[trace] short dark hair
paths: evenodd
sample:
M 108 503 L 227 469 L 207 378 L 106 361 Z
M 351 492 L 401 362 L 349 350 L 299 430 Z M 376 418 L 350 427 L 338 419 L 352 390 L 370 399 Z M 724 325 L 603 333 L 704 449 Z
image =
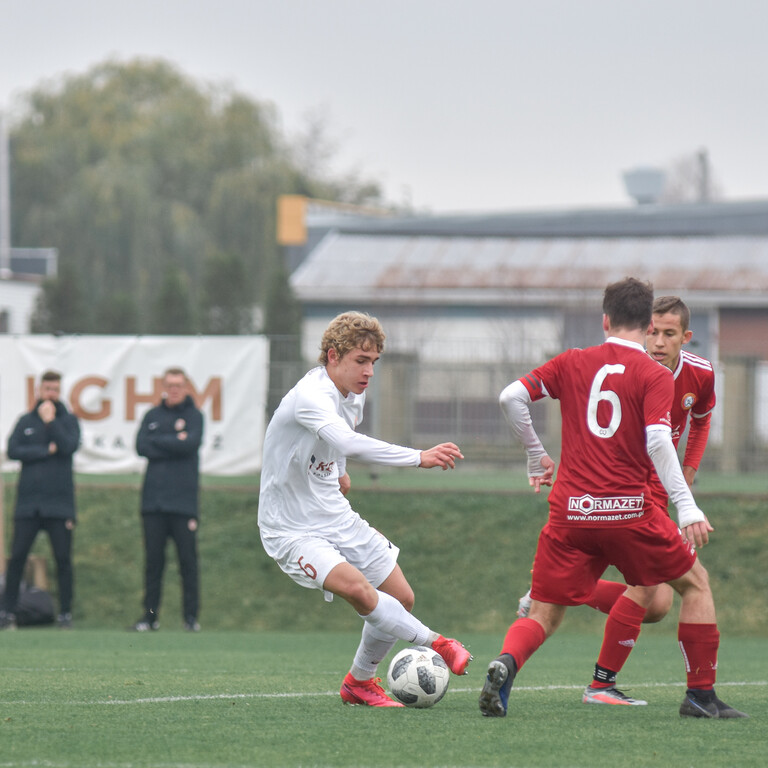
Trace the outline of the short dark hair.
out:
M 690 325 L 690 310 L 683 300 L 677 296 L 672 295 L 668 296 L 663 296 L 656 298 L 653 304 L 653 314 L 657 314 L 661 315 L 669 313 L 675 314 L 679 317 L 682 330 L 686 332 Z
M 186 381 L 188 377 L 186 373 L 181 367 L 170 367 L 164 371 L 163 376 L 163 380 L 169 375 L 175 375 L 173 376 L 179 375 L 183 376 Z
M 63 376 L 58 372 L 51 370 L 46 370 L 41 376 L 40 382 L 50 382 L 48 381 L 60 382 Z
M 652 285 L 648 282 L 643 282 L 635 278 L 629 277 L 622 280 L 608 285 L 605 290 L 603 301 L 603 311 L 608 318 L 612 328 L 622 328 L 628 330 L 647 329 L 652 319 L 653 293 Z

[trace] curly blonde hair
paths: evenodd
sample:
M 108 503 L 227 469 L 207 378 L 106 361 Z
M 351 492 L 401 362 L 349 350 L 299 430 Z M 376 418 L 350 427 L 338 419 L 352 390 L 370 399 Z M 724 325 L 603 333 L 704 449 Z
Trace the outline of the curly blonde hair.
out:
M 328 362 L 328 352 L 331 348 L 335 349 L 340 358 L 355 348 L 369 349 L 374 348 L 381 354 L 386 336 L 380 323 L 377 319 L 365 313 L 354 311 L 348 311 L 340 314 L 333 319 L 324 332 L 320 345 L 321 352 L 318 361 L 325 366 Z

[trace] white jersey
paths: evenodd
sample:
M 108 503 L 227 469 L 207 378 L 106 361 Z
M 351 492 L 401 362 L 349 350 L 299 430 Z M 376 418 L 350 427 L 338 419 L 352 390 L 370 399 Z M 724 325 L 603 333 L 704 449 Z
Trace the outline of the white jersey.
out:
M 421 460 L 420 451 L 391 444 L 354 432 L 362 420 L 365 395 L 350 393 L 345 399 L 328 375 L 325 366 L 319 366 L 311 370 L 286 394 L 270 421 L 265 437 L 259 501 L 258 524 L 262 532 L 270 534 L 292 534 L 331 530 L 347 515 L 355 514 L 339 487 L 339 478 L 343 473 L 347 457 L 394 466 L 418 466 Z

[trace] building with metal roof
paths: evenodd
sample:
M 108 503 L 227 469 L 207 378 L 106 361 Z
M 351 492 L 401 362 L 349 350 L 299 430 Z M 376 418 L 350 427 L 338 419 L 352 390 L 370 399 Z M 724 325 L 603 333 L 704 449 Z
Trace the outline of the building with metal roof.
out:
M 693 351 L 723 366 L 728 361 L 753 361 L 757 399 L 750 417 L 763 424 L 761 434 L 768 443 L 768 200 L 639 206 L 617 209 L 527 212 L 482 215 L 358 217 L 322 209 L 307 218 L 309 248 L 293 250 L 290 283 L 304 311 L 304 355 L 314 358 L 321 333 L 333 315 L 352 308 L 377 315 L 387 332 L 387 350 L 433 366 L 442 364 L 532 366 L 568 347 L 589 345 L 603 340 L 600 307 L 604 285 L 630 275 L 653 283 L 656 295 L 680 294 L 692 310 Z M 489 417 L 497 420 L 498 380 L 471 384 Z M 433 411 L 446 381 L 468 380 L 466 371 L 436 385 L 420 382 L 418 401 Z
M 730 355 L 750 355 L 768 360 L 768 333 L 758 333 L 762 322 L 768 332 L 768 200 L 754 202 L 640 206 L 622 209 L 461 216 L 375 218 L 325 215 L 309 222 L 315 244 L 304 253 L 290 279 L 309 326 L 316 326 L 351 306 L 371 312 L 389 324 L 417 324 L 418 318 L 459 317 L 466 337 L 487 338 L 490 318 L 497 324 L 500 318 L 541 313 L 556 320 L 564 347 L 599 341 L 599 301 L 605 284 L 629 275 L 652 282 L 657 295 L 680 294 L 692 308 L 701 353 L 718 360 L 721 333 L 726 333 Z M 421 336 L 414 325 L 394 333 L 393 344 L 409 347 L 407 335 Z M 753 323 L 755 334 L 729 333 L 732 320 L 741 328 L 745 316 Z M 597 331 L 581 334 L 592 317 Z

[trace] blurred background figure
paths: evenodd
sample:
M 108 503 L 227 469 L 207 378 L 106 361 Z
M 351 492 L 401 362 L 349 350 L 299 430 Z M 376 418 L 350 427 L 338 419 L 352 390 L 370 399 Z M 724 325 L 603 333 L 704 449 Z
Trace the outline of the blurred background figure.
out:
M 57 621 L 60 628 L 69 629 L 72 625 L 73 574 L 71 551 L 76 518 L 72 458 L 80 443 L 80 427 L 77 419 L 60 400 L 61 374 L 48 370 L 41 376 L 34 408 L 20 417 L 8 441 L 7 457 L 22 462 L 14 516 L 14 527 L 4 595 L 0 608 L 0 629 L 16 628 L 16 612 L 22 575 L 30 551 L 39 531 L 44 530 L 48 533 L 57 569 L 60 610 Z
M 138 631 L 150 631 L 158 629 L 166 546 L 168 538 L 173 539 L 177 550 L 182 586 L 182 605 L 184 628 L 189 631 L 198 631 L 199 587 L 197 545 L 199 480 L 199 452 L 203 431 L 203 416 L 189 393 L 189 378 L 181 368 L 169 368 L 163 375 L 164 394 L 161 403 L 147 412 L 140 427 L 136 442 L 137 453 L 148 459 L 142 492 L 141 508 L 143 525 L 145 554 L 144 616 L 128 629 Z

